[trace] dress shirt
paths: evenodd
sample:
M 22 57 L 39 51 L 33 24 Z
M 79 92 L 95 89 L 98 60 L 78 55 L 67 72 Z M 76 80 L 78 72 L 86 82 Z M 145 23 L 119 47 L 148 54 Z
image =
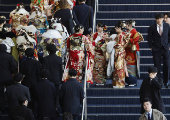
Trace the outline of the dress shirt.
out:
M 152 116 L 152 108 L 150 112 L 149 111 L 150 117 L 151 120 Z M 145 112 L 147 119 L 148 120 L 148 112 Z

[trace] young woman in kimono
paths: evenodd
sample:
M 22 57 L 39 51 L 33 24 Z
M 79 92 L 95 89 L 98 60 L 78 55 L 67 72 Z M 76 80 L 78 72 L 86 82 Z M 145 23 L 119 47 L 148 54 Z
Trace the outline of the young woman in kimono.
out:
M 115 25 L 115 29 L 118 34 L 117 35 L 115 39 L 113 39 L 117 42 L 116 43 L 114 46 L 115 51 L 114 58 L 114 64 L 113 79 L 113 83 L 112 81 L 113 88 L 121 88 L 125 87 L 125 78 L 126 68 L 125 57 L 126 55 L 125 48 L 127 45 L 128 44 L 130 35 L 128 34 L 123 33 L 122 30 L 123 25 L 122 21 L 120 21 Z
M 83 68 L 85 57 L 85 50 L 86 52 L 86 69 L 85 74 L 87 78 L 87 82 L 93 83 L 92 76 L 94 60 L 94 42 L 92 45 L 92 43 L 89 39 L 89 38 L 83 35 L 84 29 L 85 28 L 81 25 L 76 25 L 74 29 L 75 29 L 75 33 L 68 38 L 67 43 L 67 60 L 66 65 L 63 76 L 63 81 L 67 81 L 69 76 L 68 77 L 68 73 L 69 69 L 75 69 L 77 72 L 78 73 L 76 79 L 80 82 L 82 82 L 83 72 Z
M 135 21 L 129 20 L 127 22 L 126 20 L 126 25 L 127 31 L 125 32 L 130 33 L 131 33 L 130 39 L 128 45 L 125 50 L 126 52 L 126 58 L 125 56 L 127 66 L 128 76 L 126 78 L 126 82 L 129 86 L 133 86 L 137 85 L 137 77 L 141 76 L 140 75 L 139 70 L 140 70 L 139 68 L 140 59 L 139 57 L 140 55 L 139 48 L 140 50 L 139 46 L 138 41 L 139 43 L 139 35 L 135 28 L 134 29 L 135 23 Z
M 92 35 L 92 38 L 95 43 L 95 50 L 94 65 L 93 74 L 94 80 L 96 83 L 96 85 L 104 85 L 104 84 L 106 81 L 106 60 L 105 56 L 106 48 L 101 46 L 106 45 L 105 43 L 105 39 L 107 35 L 104 31 L 104 29 L 107 27 L 101 22 L 100 21 L 97 25 L 97 32 Z

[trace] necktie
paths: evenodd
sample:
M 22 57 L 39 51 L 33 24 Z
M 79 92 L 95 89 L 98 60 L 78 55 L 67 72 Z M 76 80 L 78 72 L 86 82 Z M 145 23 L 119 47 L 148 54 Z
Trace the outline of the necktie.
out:
M 148 120 L 151 120 L 150 115 L 150 113 L 148 113 Z
M 160 37 L 162 34 L 162 30 L 160 24 L 159 26 L 159 31 Z

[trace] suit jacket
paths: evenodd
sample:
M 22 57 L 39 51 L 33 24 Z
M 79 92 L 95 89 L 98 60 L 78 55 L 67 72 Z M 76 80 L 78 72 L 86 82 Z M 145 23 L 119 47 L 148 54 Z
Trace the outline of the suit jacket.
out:
M 38 118 L 42 119 L 44 117 L 55 118 L 56 116 L 56 111 L 55 109 L 56 105 L 55 101 L 56 103 L 56 91 L 54 83 L 51 82 L 47 79 L 41 79 L 40 82 L 37 83 L 35 87 L 34 97 L 38 104 L 37 112 Z
M 65 112 L 69 112 L 73 114 L 74 115 L 79 115 L 80 111 L 80 104 L 82 104 L 84 96 L 84 91 L 81 83 L 79 83 L 76 79 L 72 78 L 70 78 L 67 82 L 63 83 L 60 91 L 60 97 L 59 95 L 60 102 L 60 106 L 63 107 L 63 113 Z
M 161 36 L 159 34 L 157 30 L 157 24 L 154 24 L 149 27 L 148 34 L 147 38 L 149 46 L 150 46 L 150 49 L 151 47 L 153 51 L 158 51 L 162 46 L 167 50 L 169 50 L 170 36 L 170 29 L 169 24 L 165 23 L 163 23 L 163 32 Z
M 70 34 L 71 31 L 69 29 L 69 20 L 71 17 L 70 9 L 61 9 L 57 11 L 56 11 L 54 15 L 55 19 L 56 17 L 61 18 L 61 20 L 62 24 L 66 27 L 69 34 Z M 77 25 L 78 23 L 79 25 L 79 23 L 75 14 L 73 10 L 72 12 L 73 18 Z
M 7 87 L 7 89 L 6 93 L 9 106 L 10 109 L 15 107 L 18 106 L 18 99 L 20 96 L 24 96 L 28 99 L 29 103 L 31 100 L 29 90 L 29 88 L 19 83 L 16 83 L 12 85 Z
M 163 80 L 158 78 L 157 76 L 156 78 L 152 79 L 152 82 L 150 82 L 150 78 L 144 79 L 141 86 L 139 94 L 140 94 L 140 102 L 143 103 L 143 101 L 145 98 L 149 98 L 152 102 L 152 108 L 155 109 L 156 109 L 162 112 L 163 113 L 167 112 L 165 110 L 165 109 L 163 101 L 161 97 L 160 91 L 163 85 Z M 141 105 L 141 113 L 143 113 L 144 112 L 143 105 Z
M 60 83 L 62 80 L 62 58 L 58 56 L 55 54 L 50 54 L 50 55 L 44 58 L 43 61 L 43 68 L 48 69 L 50 73 L 49 78 L 48 76 L 48 80 L 49 80 L 55 84 L 60 84 Z
M 35 86 L 39 79 L 40 66 L 40 62 L 32 59 L 31 58 L 27 58 L 27 60 L 26 60 L 21 63 L 20 72 L 21 73 L 26 76 L 24 78 L 24 80 L 23 78 L 22 84 L 28 87 L 29 88 L 33 87 L 34 86 Z
M 90 6 L 87 5 L 83 3 L 82 4 L 75 6 L 74 9 L 73 9 L 76 15 L 80 25 L 81 23 L 83 25 L 85 30 L 88 30 L 89 28 L 93 28 L 93 8 L 91 7 L 91 10 L 89 14 L 89 9 Z M 89 24 L 87 26 L 87 24 L 89 20 Z M 88 15 L 89 15 L 89 19 L 88 20 Z
M 6 83 L 7 82 L 12 81 L 12 74 L 16 72 L 17 72 L 17 64 L 14 58 L 14 57 L 9 54 L 5 52 L 0 52 L 0 82 Z
M 167 120 L 165 116 L 164 117 L 163 113 L 155 109 L 152 109 L 153 111 L 152 110 L 153 114 L 152 112 L 153 117 L 152 115 L 153 119 L 154 120 Z M 143 113 L 139 119 L 140 120 L 147 120 L 147 117 L 145 113 L 144 114 Z
M 11 115 L 12 120 L 14 120 L 18 117 L 17 116 L 25 118 L 23 119 L 26 120 L 34 120 L 34 117 L 31 109 L 28 108 L 24 105 L 20 106 L 18 106 L 13 109 L 12 112 L 12 117 Z

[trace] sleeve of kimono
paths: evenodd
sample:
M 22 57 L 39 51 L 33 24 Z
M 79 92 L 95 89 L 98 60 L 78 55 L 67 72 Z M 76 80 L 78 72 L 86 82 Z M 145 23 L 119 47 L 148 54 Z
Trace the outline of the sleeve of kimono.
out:
M 137 29 L 134 29 L 131 31 L 132 35 L 130 35 L 134 37 L 132 38 L 130 38 L 130 42 L 131 44 L 136 44 L 139 40 L 139 36 L 136 30 Z M 135 43 L 133 43 L 133 42 L 134 42 Z
M 163 85 L 163 81 L 160 77 L 160 79 L 156 77 L 157 78 L 152 79 L 152 83 L 159 89 L 161 89 Z
M 84 38 L 85 40 L 85 45 L 86 51 L 87 51 L 92 55 L 94 55 L 94 51 L 95 43 L 91 42 L 88 37 L 84 36 L 83 40 Z

